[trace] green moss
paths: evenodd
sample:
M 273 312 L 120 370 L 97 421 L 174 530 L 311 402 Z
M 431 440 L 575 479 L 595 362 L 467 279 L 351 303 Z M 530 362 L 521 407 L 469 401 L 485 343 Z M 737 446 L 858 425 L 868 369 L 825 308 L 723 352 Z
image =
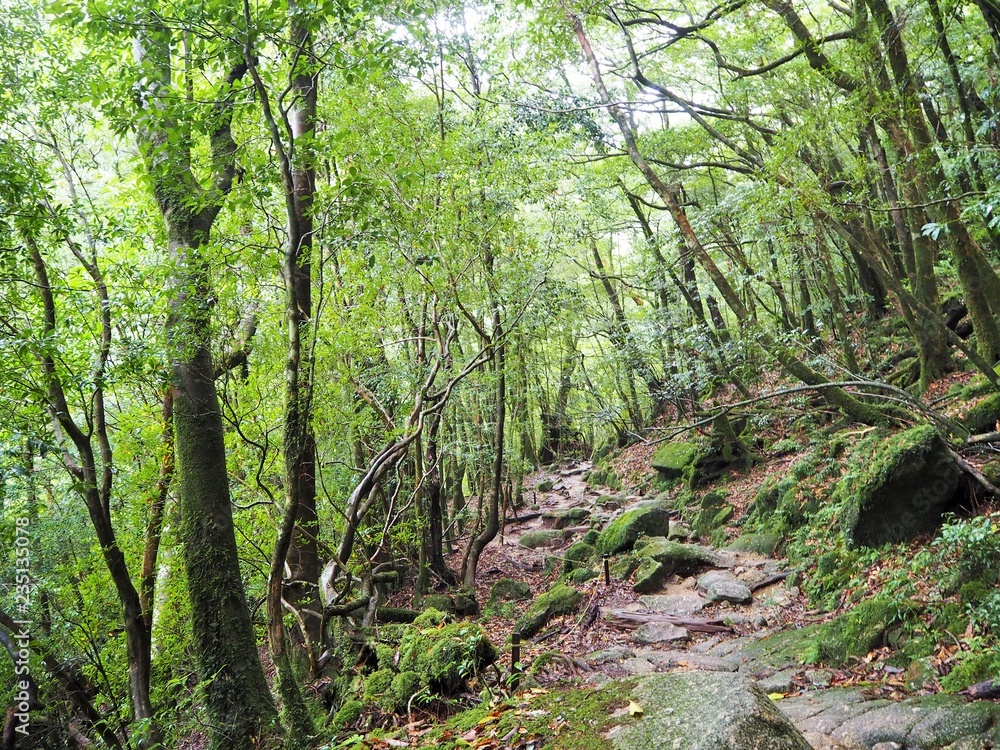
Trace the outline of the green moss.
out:
M 835 666 L 843 665 L 853 657 L 863 657 L 874 649 L 886 644 L 887 635 L 892 627 L 900 623 L 912 613 L 899 611 L 896 604 L 878 599 L 858 603 L 853 609 L 822 625 L 813 641 L 814 647 L 807 660 Z
M 345 702 L 333 717 L 332 723 L 335 729 L 343 729 L 354 725 L 360 718 L 364 709 L 364 705 L 361 701 L 352 699 Z
M 583 594 L 571 586 L 559 583 L 537 598 L 515 625 L 515 630 L 525 637 L 530 637 L 538 633 L 544 625 L 556 616 L 570 614 L 574 611 L 583 599 Z
M 597 549 L 603 553 L 614 554 L 630 550 L 641 536 L 666 536 L 669 532 L 670 512 L 663 508 L 653 506 L 636 508 L 622 514 L 612 521 L 602 532 L 598 540 Z
M 372 673 L 365 681 L 365 685 L 364 696 L 365 700 L 381 697 L 389 691 L 393 677 L 393 672 L 389 669 L 381 669 Z
M 696 443 L 678 442 L 676 443 L 664 443 L 656 451 L 652 460 L 652 465 L 665 479 L 674 479 L 683 477 L 687 469 L 694 464 L 698 456 L 699 447 Z
M 588 544 L 596 547 L 598 540 L 600 536 L 600 531 L 592 528 L 584 534 L 584 535 L 581 539 L 582 543 Z
M 576 568 L 566 575 L 566 580 L 568 583 L 578 585 L 594 579 L 600 576 L 598 572 L 591 568 Z
M 397 650 L 397 646 L 381 643 L 373 644 L 379 669 L 391 669 L 396 658 Z
M 552 490 L 554 486 L 554 482 L 550 480 L 546 480 L 538 484 L 537 489 L 540 492 L 548 492 Z
M 461 622 L 423 630 L 412 628 L 404 637 L 400 647 L 399 671 L 414 671 L 419 673 L 422 682 L 436 692 L 451 696 L 463 687 L 467 678 L 480 672 L 497 659 L 499 654 L 480 626 L 469 622 Z
M 421 604 L 425 610 L 431 608 L 451 614 L 455 612 L 455 603 L 449 596 L 442 594 L 424 595 Z
M 492 709 L 492 714 L 498 718 L 488 729 L 488 736 L 498 738 L 516 736 L 539 739 L 533 744 L 541 750 L 612 750 L 612 742 L 607 735 L 611 728 L 627 720 L 628 716 L 622 709 L 628 705 L 629 694 L 635 685 L 635 681 L 613 681 L 596 690 L 591 687 L 575 688 L 558 685 L 542 693 L 522 693 L 505 705 Z M 434 747 L 440 750 L 454 750 L 467 744 L 459 738 L 471 729 L 482 726 L 491 709 L 487 707 L 477 707 L 453 716 L 422 739 L 422 746 Z M 558 731 L 553 731 L 552 723 L 555 717 L 560 718 Z
M 1000 393 L 991 393 L 967 410 L 961 419 L 965 427 L 975 434 L 994 431 L 1000 416 Z
M 962 690 L 971 685 L 996 677 L 1000 670 L 1000 653 L 994 650 L 986 650 L 978 652 L 963 652 L 961 660 L 948 675 L 940 679 L 941 688 L 949 692 L 956 692 Z
M 593 546 L 584 542 L 577 542 L 569 547 L 563 554 L 563 573 L 568 573 L 580 568 L 586 567 L 598 554 L 597 549 Z
M 421 629 L 436 627 L 450 620 L 449 616 L 446 612 L 430 607 L 420 614 L 413 622 L 413 627 Z
M 559 530 L 549 529 L 541 529 L 526 532 L 519 537 L 518 544 L 522 547 L 533 549 L 543 547 L 556 545 L 562 542 L 565 537 L 563 532 Z
M 489 599 L 491 602 L 511 600 L 525 600 L 531 598 L 531 593 L 530 586 L 524 582 L 509 578 L 501 578 L 495 582 L 490 591 Z
M 933 528 L 954 495 L 960 471 L 934 427 L 925 424 L 893 435 L 883 430 L 876 431 L 855 446 L 847 462 L 849 469 L 831 494 L 833 503 L 842 505 L 842 526 L 850 543 L 866 546 L 878 546 L 887 542 L 906 541 Z
M 747 551 L 763 555 L 769 556 L 773 554 L 782 541 L 782 536 L 775 532 L 763 532 L 742 534 L 728 548 L 735 551 Z
M 418 672 L 412 671 L 405 671 L 394 675 L 390 686 L 390 690 L 394 700 L 397 710 L 402 711 L 407 709 L 411 698 L 419 693 L 423 690 L 424 685 Z
M 618 557 L 611 562 L 610 569 L 611 575 L 618 580 L 624 580 L 630 577 L 634 573 L 641 563 L 641 559 L 636 555 L 629 554 Z

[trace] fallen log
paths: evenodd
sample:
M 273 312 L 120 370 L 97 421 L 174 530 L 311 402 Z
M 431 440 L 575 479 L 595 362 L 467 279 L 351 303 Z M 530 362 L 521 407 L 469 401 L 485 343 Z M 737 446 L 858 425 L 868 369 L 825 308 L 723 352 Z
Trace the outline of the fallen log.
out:
M 1000 497 L 1000 489 L 994 485 L 980 472 L 975 467 L 965 460 L 954 451 L 949 449 L 949 451 L 961 470 L 969 476 L 970 480 L 977 484 L 989 495 L 996 497 Z
M 772 584 L 783 580 L 787 578 L 790 572 L 784 572 L 772 575 L 759 582 L 749 585 L 751 593 L 755 592 Z
M 521 523 L 539 518 L 542 516 L 542 512 L 530 512 L 511 518 L 505 518 L 503 522 L 507 525 L 511 525 Z
M 1000 680 L 988 680 L 970 686 L 961 692 L 967 696 L 970 700 L 994 699 L 1000 697 Z
M 646 623 L 667 623 L 676 625 L 691 631 L 712 633 L 733 632 L 732 628 L 724 623 L 722 618 L 707 619 L 620 610 L 610 610 L 605 613 L 604 617 L 606 622 L 613 626 L 628 629 L 634 629 Z
M 971 435 L 966 439 L 966 444 L 973 445 L 994 442 L 1000 441 L 1000 432 L 995 431 L 976 435 Z

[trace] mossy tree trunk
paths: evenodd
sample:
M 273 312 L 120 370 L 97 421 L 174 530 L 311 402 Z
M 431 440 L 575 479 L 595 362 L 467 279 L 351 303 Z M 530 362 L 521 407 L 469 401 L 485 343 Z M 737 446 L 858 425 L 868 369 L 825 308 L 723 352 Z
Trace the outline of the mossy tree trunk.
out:
M 196 178 L 192 163 L 190 135 L 180 124 L 171 109 L 172 95 L 171 31 L 152 15 L 138 33 L 133 46 L 136 65 L 150 82 L 152 94 L 139 119 L 138 140 L 156 200 L 166 226 L 172 275 L 169 292 L 172 307 L 166 323 L 171 362 L 176 464 L 181 521 L 180 536 L 192 615 L 192 635 L 201 680 L 207 685 L 205 700 L 211 749 L 255 747 L 273 731 L 276 715 L 261 664 L 241 578 L 229 491 L 223 427 L 211 354 L 211 267 L 207 248 L 213 223 L 233 182 L 236 146 L 231 133 L 233 86 L 247 71 L 244 63 L 233 65 L 214 100 L 209 138 L 213 172 L 212 186 L 205 188 Z

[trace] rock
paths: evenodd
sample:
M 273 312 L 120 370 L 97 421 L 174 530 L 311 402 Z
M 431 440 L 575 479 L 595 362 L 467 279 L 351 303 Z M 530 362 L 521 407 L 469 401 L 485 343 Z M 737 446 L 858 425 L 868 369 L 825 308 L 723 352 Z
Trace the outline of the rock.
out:
M 623 661 L 621 665 L 628 675 L 641 675 L 652 674 L 657 669 L 650 661 L 640 658 L 630 658 Z
M 618 646 L 590 653 L 586 657 L 586 661 L 593 666 L 602 666 L 606 664 L 620 662 L 626 659 L 634 658 L 635 654 L 633 650 L 627 647 L 621 646 Z
M 664 443 L 655 452 L 651 464 L 660 474 L 664 479 L 677 479 L 683 477 L 686 469 L 694 465 L 699 453 L 699 447 L 696 443 L 678 442 L 674 443 Z
M 554 487 L 554 482 L 550 480 L 547 480 L 542 482 L 537 485 L 537 491 L 542 492 L 547 492 L 551 491 Z
M 592 545 L 582 542 L 577 542 L 570 546 L 563 554 L 563 573 L 568 573 L 579 568 L 585 568 L 592 560 L 598 556 L 597 549 Z
M 807 682 L 814 687 L 828 687 L 832 682 L 832 674 L 829 670 L 817 669 L 811 669 L 806 671 L 804 675 Z
M 786 669 L 775 673 L 769 677 L 763 678 L 757 681 L 758 686 L 767 694 L 776 693 L 786 693 L 791 691 L 794 685 L 794 679 L 797 673 L 797 669 Z
M 879 742 L 872 746 L 871 750 L 904 750 L 903 745 L 895 742 Z
M 587 509 L 583 507 L 574 507 L 563 511 L 543 514 L 543 518 L 550 523 L 556 529 L 563 529 L 585 523 L 591 517 L 591 512 Z
M 972 434 L 976 434 L 994 431 L 997 423 L 1000 418 L 1000 394 L 993 393 L 987 396 L 970 407 L 960 419 Z
M 400 672 L 413 671 L 418 673 L 423 684 L 442 694 L 451 695 L 463 689 L 469 676 L 480 672 L 497 660 L 499 653 L 479 625 L 469 622 L 460 622 L 429 628 L 408 627 L 400 642 L 398 668 Z
M 653 663 L 658 669 L 667 670 L 689 670 L 709 672 L 736 672 L 739 665 L 737 659 L 705 654 L 699 654 L 691 651 L 650 649 L 638 652 L 637 656 Z
M 775 551 L 783 539 L 781 534 L 774 532 L 763 531 L 755 533 L 744 533 L 728 546 L 726 550 L 746 552 L 751 552 L 762 555 L 773 555 Z
M 682 627 L 668 623 L 643 623 L 632 635 L 632 640 L 641 645 L 650 645 L 660 643 L 673 642 L 687 639 L 689 635 L 688 631 Z
M 805 739 L 757 686 L 745 678 L 735 675 L 716 673 L 677 673 L 652 676 L 643 680 L 633 692 L 634 699 L 643 707 L 645 714 L 641 719 L 613 730 L 612 741 L 616 750 L 659 750 L 664 747 L 680 750 L 811 750 Z
M 442 612 L 450 614 L 455 614 L 456 610 L 454 600 L 450 596 L 442 594 L 429 594 L 422 597 L 421 606 L 426 609 L 433 608 Z
M 531 593 L 530 586 L 524 582 L 509 578 L 501 578 L 494 583 L 490 590 L 489 600 L 492 602 L 498 601 L 515 600 L 526 600 L 531 598 Z
M 943 513 L 954 508 L 961 473 L 947 446 L 933 427 L 926 425 L 893 434 L 880 429 L 857 444 L 846 461 L 849 470 L 837 484 L 830 499 L 843 504 L 843 524 L 851 544 L 875 548 L 883 544 L 908 541 L 939 526 Z
M 592 672 L 584 677 L 582 681 L 584 684 L 593 686 L 599 688 L 612 681 L 612 678 L 605 674 L 600 672 Z
M 531 549 L 536 549 L 542 547 L 550 547 L 560 544 L 565 538 L 563 531 L 550 529 L 540 529 L 527 532 L 521 535 L 518 541 L 519 546 Z
M 655 613 L 682 617 L 696 614 L 706 606 L 707 601 L 699 596 L 671 595 L 645 595 L 639 597 L 639 602 L 649 610 Z
M 597 547 L 602 553 L 615 554 L 631 550 L 641 536 L 666 536 L 669 532 L 670 512 L 664 508 L 652 506 L 627 511 L 616 518 L 606 527 L 599 537 Z
M 576 568 L 566 575 L 565 579 L 569 584 L 579 585 L 587 582 L 599 577 L 600 574 L 595 570 L 591 568 Z
M 913 691 L 918 691 L 933 687 L 938 678 L 938 674 L 934 666 L 932 657 L 924 657 L 911 662 L 904 675 L 904 679 L 907 689 Z
M 752 600 L 752 595 L 748 586 L 742 581 L 728 573 L 719 571 L 711 571 L 698 578 L 698 585 L 705 591 L 707 599 L 712 602 L 730 602 L 740 604 L 749 604 Z
M 514 630 L 524 637 L 530 637 L 536 634 L 554 617 L 572 613 L 583 599 L 583 594 L 571 586 L 559 583 L 538 597 L 519 620 L 515 623 Z

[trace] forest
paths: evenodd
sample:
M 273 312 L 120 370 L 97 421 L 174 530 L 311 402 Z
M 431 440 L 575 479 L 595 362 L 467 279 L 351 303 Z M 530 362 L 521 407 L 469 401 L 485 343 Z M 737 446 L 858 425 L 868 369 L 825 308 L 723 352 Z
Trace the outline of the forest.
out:
M 0 43 L 0 750 L 481 747 L 486 749 L 985 748 L 1000 740 L 1000 215 L 1000 4 L 995 0 L 514 0 L 482 5 L 446 0 L 1 0 Z M 806 700 L 859 717 L 824 724 Z M 704 730 L 688 737 L 669 717 L 675 709 Z

